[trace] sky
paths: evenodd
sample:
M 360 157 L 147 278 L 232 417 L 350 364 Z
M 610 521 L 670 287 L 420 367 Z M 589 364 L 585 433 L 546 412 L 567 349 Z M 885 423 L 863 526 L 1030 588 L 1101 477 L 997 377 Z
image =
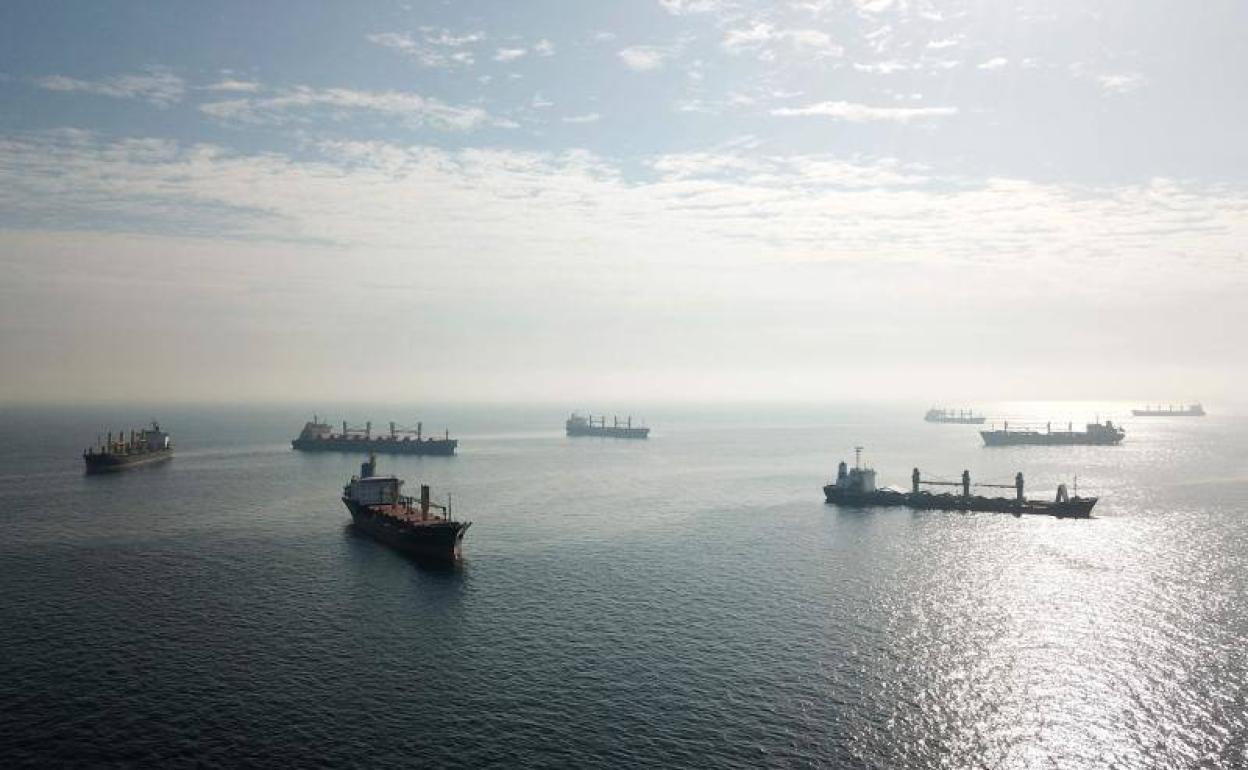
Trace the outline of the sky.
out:
M 465 0 L 461 2 L 11 2 L 0 8 L 0 401 L 385 400 L 539 401 L 916 399 L 1109 398 L 1170 401 L 1236 399 L 1247 374 L 1248 268 L 1248 5 L 1237 0 L 1049 0 L 1042 2 L 891 0 Z

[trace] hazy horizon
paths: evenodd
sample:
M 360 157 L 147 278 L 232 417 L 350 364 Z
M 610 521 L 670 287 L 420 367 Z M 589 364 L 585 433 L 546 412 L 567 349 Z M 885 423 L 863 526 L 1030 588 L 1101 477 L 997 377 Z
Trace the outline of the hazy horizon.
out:
M 0 13 L 0 403 L 342 402 L 557 403 L 596 410 L 608 404 L 879 399 L 969 406 L 983 401 L 1055 399 L 1239 403 L 1248 366 L 1238 329 L 1247 329 L 1248 149 L 1241 138 L 1248 113 L 1247 5 L 1231 2 L 1020 3 L 1007 7 L 900 0 L 657 0 L 623 6 L 546 1 L 520 5 L 483 1 L 354 6 L 223 3 L 212 7 L 10 2 Z

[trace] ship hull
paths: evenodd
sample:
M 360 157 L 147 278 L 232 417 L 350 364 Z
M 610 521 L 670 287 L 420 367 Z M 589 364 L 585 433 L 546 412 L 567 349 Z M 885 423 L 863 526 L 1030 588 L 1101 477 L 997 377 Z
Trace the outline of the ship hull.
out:
M 879 490 L 871 492 L 852 492 L 828 484 L 824 488 L 826 503 L 857 507 L 904 507 L 923 510 L 945 510 L 1010 513 L 1017 515 L 1049 515 L 1061 518 L 1089 518 L 1098 498 L 1072 498 L 1066 501 L 1041 501 L 954 495 L 950 494 L 908 493 L 889 490 Z
M 1203 411 L 1179 410 L 1171 411 L 1133 410 L 1132 415 L 1138 417 L 1202 417 L 1207 414 Z
M 1120 444 L 1124 438 L 1122 434 L 1100 436 L 1083 433 L 1037 433 L 994 431 L 980 431 L 985 446 L 1027 446 L 1031 445 L 1048 446 L 1094 445 L 1103 446 Z
M 628 427 L 608 427 L 568 426 L 566 432 L 568 437 L 603 437 L 637 439 L 648 439 L 649 428 L 641 427 L 632 428 Z
M 90 474 L 98 474 L 116 472 L 142 466 L 169 461 L 173 456 L 172 448 L 132 454 L 97 453 L 84 455 L 85 473 Z
M 346 439 L 336 438 L 297 438 L 291 441 L 293 449 L 301 451 L 315 451 L 412 455 L 453 456 L 457 448 L 458 439 L 432 439 L 414 440 L 384 439 Z
M 983 417 L 960 417 L 944 418 L 929 417 L 924 419 L 928 422 L 952 424 L 984 424 L 987 418 Z
M 462 558 L 462 539 L 471 522 L 441 520 L 416 524 L 406 524 L 379 512 L 370 506 L 361 504 L 347 498 L 342 500 L 350 512 L 356 530 L 384 544 L 417 558 L 444 561 L 454 561 Z

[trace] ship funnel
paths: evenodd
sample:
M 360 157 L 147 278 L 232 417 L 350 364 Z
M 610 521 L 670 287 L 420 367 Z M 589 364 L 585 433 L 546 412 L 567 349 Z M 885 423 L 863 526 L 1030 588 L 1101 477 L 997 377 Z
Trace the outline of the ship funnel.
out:
M 430 506 L 430 489 L 429 485 L 421 484 L 420 503 L 422 516 L 427 516 Z

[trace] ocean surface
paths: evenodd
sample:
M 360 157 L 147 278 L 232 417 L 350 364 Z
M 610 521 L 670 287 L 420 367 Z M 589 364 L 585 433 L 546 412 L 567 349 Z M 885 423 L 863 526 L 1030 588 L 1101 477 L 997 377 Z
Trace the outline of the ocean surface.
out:
M 328 420 L 415 423 L 461 438 L 456 458 L 379 458 L 380 469 L 454 496 L 456 516 L 473 522 L 458 569 L 431 569 L 354 533 L 339 494 L 361 456 L 294 453 L 288 443 L 311 414 L 293 407 L 2 408 L 0 422 L 0 766 L 565 767 L 1245 767 L 1248 758 L 1248 416 L 1209 406 L 1209 418 L 1130 418 L 1126 404 L 977 404 L 999 420 L 1121 420 L 1129 433 L 1121 447 L 984 448 L 973 426 L 924 424 L 926 404 L 645 408 L 650 440 L 567 439 L 558 406 L 325 405 Z M 915 465 L 927 476 L 1007 483 L 1022 469 L 1032 496 L 1049 496 L 1062 481 L 1101 498 L 1091 520 L 829 507 L 820 490 L 857 446 L 885 483 L 905 487 Z M 155 417 L 172 433 L 178 455 L 169 463 L 109 476 L 84 477 L 80 452 L 100 434 L 138 426 Z

